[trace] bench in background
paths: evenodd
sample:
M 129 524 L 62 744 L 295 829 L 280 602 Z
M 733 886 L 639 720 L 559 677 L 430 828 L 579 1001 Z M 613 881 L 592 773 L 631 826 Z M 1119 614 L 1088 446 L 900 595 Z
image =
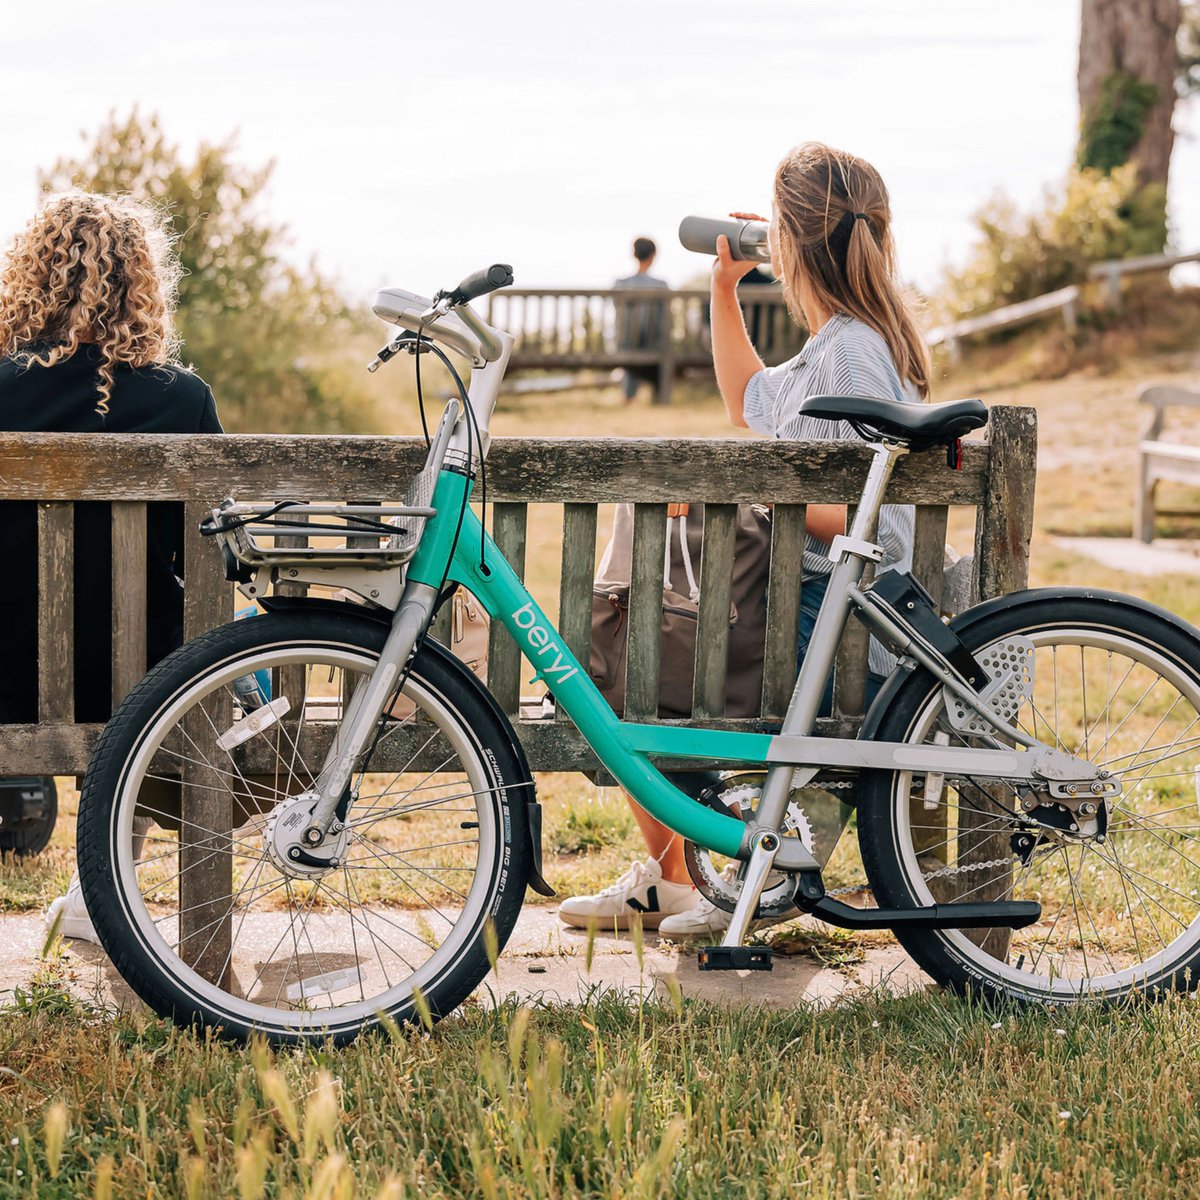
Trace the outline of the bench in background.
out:
M 1153 540 L 1156 515 L 1179 516 L 1200 516 L 1200 510 L 1156 507 L 1156 486 L 1164 480 L 1200 487 L 1200 446 L 1171 440 L 1163 435 L 1168 409 L 1200 409 L 1200 393 L 1172 386 L 1152 386 L 1144 389 L 1138 396 L 1138 402 L 1153 408 L 1153 415 L 1140 443 L 1138 481 L 1135 499 L 1134 535 L 1146 544 Z

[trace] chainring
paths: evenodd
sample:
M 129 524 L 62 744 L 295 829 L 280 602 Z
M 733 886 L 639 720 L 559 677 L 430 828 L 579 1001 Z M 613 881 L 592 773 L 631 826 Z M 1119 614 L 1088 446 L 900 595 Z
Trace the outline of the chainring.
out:
M 689 874 L 698 891 L 717 908 L 727 912 L 733 912 L 741 891 L 741 882 L 732 869 L 741 865 L 732 860 L 722 869 L 718 868 L 710 851 L 689 840 L 684 843 L 684 856 Z M 702 798 L 712 809 L 728 814 L 732 812 L 746 822 L 752 816 L 761 793 L 762 774 L 740 774 L 725 779 L 719 792 L 711 788 Z M 780 872 L 773 872 L 767 876 L 758 908 L 759 917 L 781 917 L 794 909 L 795 876 Z M 813 839 L 811 826 L 802 807 L 793 800 L 788 806 L 783 823 L 783 834 L 798 837 L 807 850 L 812 850 Z

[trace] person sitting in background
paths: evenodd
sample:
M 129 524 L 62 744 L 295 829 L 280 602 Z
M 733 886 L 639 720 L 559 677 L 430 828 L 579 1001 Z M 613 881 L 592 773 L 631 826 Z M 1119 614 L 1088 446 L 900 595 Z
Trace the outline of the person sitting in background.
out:
M 658 301 L 641 303 L 622 301 L 617 304 L 617 345 L 620 350 L 652 350 L 660 348 L 666 332 L 666 304 Z M 633 254 L 638 266 L 635 274 L 615 280 L 615 289 L 669 289 L 667 282 L 650 274 L 657 250 L 655 242 L 647 237 L 637 237 L 633 244 Z M 626 403 L 632 403 L 636 396 L 641 382 L 650 382 L 657 387 L 659 369 L 655 366 L 634 366 L 625 369 L 623 384 Z
M 222 433 L 215 402 L 207 383 L 179 363 L 173 317 L 180 267 L 164 222 L 156 211 L 127 197 L 75 192 L 50 197 L 12 243 L 0 269 L 0 430 L 91 433 Z M 74 571 L 74 721 L 87 724 L 107 721 L 112 709 L 112 545 L 110 504 L 82 501 L 74 506 L 74 558 L 55 565 L 64 573 Z M 8 568 L 0 579 L 0 625 L 5 631 L 4 669 L 0 673 L 0 723 L 34 723 L 38 717 L 38 557 L 37 511 L 33 501 L 13 501 L 0 505 L 0 555 Z M 183 506 L 161 503 L 147 505 L 146 667 L 152 666 L 183 641 Z M 96 941 L 76 878 L 49 911 L 64 935 Z

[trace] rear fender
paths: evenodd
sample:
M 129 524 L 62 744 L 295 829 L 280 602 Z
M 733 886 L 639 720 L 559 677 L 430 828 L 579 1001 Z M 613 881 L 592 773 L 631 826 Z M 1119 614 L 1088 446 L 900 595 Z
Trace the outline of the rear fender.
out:
M 1035 605 L 1074 599 L 1099 601 L 1112 606 L 1113 611 L 1139 611 L 1170 623 L 1182 634 L 1190 638 L 1197 638 L 1197 630 L 1187 622 L 1167 610 L 1136 597 L 1101 589 L 1057 587 L 1027 589 L 983 602 L 956 616 L 950 623 L 950 628 L 966 641 L 972 629 L 999 613 Z M 858 735 L 862 740 L 873 740 L 900 690 L 918 667 L 898 666 L 888 678 L 865 716 Z

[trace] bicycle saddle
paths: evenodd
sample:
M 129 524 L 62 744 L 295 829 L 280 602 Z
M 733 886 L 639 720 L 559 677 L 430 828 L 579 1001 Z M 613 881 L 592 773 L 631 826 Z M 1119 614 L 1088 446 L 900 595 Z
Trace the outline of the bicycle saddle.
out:
M 880 434 L 906 442 L 915 452 L 946 444 L 986 425 L 988 420 L 988 409 L 978 398 L 932 404 L 905 403 L 871 397 L 826 395 L 807 397 L 800 405 L 800 413 L 822 419 L 847 421 L 862 435 Z

